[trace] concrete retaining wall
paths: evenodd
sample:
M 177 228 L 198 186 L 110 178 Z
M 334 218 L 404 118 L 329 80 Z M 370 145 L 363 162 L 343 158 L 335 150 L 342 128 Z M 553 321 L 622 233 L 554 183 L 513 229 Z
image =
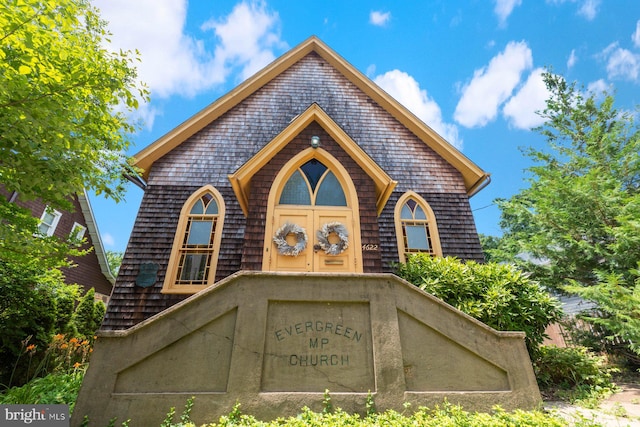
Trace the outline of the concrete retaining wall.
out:
M 243 411 L 264 420 L 297 414 L 304 405 L 321 411 L 324 390 L 329 390 L 333 405 L 347 411 L 364 413 L 367 394 L 371 392 L 378 410 L 404 410 L 403 403 L 410 402 L 413 408 L 436 405 L 445 399 L 471 410 L 490 410 L 496 403 L 507 409 L 539 407 L 541 399 L 521 332 L 497 332 L 395 276 L 386 274 L 355 274 L 337 275 L 240 272 L 126 331 L 107 331 L 100 334 L 73 414 L 72 425 L 79 425 L 86 414 L 92 425 L 106 425 L 115 416 L 121 422 L 131 418 L 131 426 L 159 426 L 170 407 L 182 408 L 189 397 L 196 397 L 191 419 L 197 424 L 214 421 L 230 412 L 237 401 Z

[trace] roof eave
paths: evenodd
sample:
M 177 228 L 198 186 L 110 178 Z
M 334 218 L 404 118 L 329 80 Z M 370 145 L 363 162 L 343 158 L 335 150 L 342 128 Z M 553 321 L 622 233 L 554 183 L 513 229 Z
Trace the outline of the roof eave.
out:
M 314 52 L 331 64 L 350 81 L 369 96 L 426 144 L 453 166 L 462 174 L 468 195 L 479 181 L 484 181 L 489 174 L 485 172 L 402 105 L 336 53 L 329 48 L 315 36 L 312 36 L 273 62 L 229 92 L 135 155 L 135 165 L 143 170 L 143 178 L 148 179 L 150 169 L 153 163 L 210 123 L 218 118 L 308 54 Z
M 87 225 L 87 229 L 92 240 L 95 253 L 102 273 L 109 282 L 113 285 L 115 284 L 115 278 L 111 272 L 109 267 L 107 257 L 93 212 L 86 190 L 83 190 L 83 192 L 78 194 L 78 200 L 80 204 L 85 221 Z

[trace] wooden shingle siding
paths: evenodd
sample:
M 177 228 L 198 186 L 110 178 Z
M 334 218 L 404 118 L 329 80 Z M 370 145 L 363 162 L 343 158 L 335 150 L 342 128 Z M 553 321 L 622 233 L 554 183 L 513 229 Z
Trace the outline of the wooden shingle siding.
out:
M 187 197 L 205 184 L 213 185 L 223 195 L 226 211 L 216 276 L 217 281 L 240 270 L 261 270 L 268 196 L 274 178 L 287 161 L 308 147 L 311 135 L 320 135 L 321 147 L 333 155 L 348 171 L 357 189 L 362 244 L 379 249 L 363 251 L 363 269 L 365 273 L 388 272 L 398 259 L 393 211 L 399 196 L 409 190 L 419 193 L 431 206 L 437 218 L 443 253 L 461 258 L 481 260 L 482 254 L 461 173 L 321 57 L 311 52 L 235 106 L 154 162 L 148 176 L 148 184 L 123 262 L 103 327 L 107 329 L 126 329 L 182 300 L 185 296 L 160 294 L 181 209 Z M 376 211 L 376 187 L 370 176 L 315 122 L 305 128 L 252 177 L 248 217 L 244 215 L 227 178 L 260 151 L 313 103 L 318 104 L 398 185 L 379 218 Z M 134 286 L 140 264 L 146 262 L 158 263 L 158 279 L 154 286 L 145 289 Z
M 484 256 L 475 225 L 468 198 L 465 194 L 443 193 L 419 193 L 431 207 L 435 215 L 438 228 L 443 256 L 450 256 L 465 260 L 473 260 L 479 262 L 485 262 Z M 395 230 L 394 213 L 395 206 L 403 191 L 395 191 L 390 198 L 379 218 L 381 247 L 383 258 L 383 272 L 393 272 L 393 265 L 399 263 L 397 238 Z
M 182 300 L 185 296 L 175 295 L 164 295 L 160 293 L 162 286 L 181 208 L 191 193 L 200 187 L 194 186 L 148 186 L 142 199 L 141 204 L 119 272 L 109 306 L 101 329 L 126 329 Z M 154 287 L 142 288 L 134 285 L 142 263 L 158 263 L 158 279 Z
M 227 175 L 233 172 L 247 161 L 284 129 L 292 120 L 315 102 L 380 166 L 393 178 L 414 191 L 451 192 L 466 193 L 460 173 L 361 91 L 315 53 L 311 53 L 250 96 L 242 103 L 232 109 L 156 162 L 149 176 L 148 184 L 189 185 L 210 183 L 215 186 L 228 185 Z

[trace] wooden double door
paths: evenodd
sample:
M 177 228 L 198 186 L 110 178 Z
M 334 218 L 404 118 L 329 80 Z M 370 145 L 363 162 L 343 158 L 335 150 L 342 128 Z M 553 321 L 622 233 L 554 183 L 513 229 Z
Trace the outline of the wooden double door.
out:
M 357 267 L 354 255 L 353 238 L 354 233 L 352 212 L 348 208 L 332 207 L 325 207 L 313 209 L 300 208 L 276 208 L 274 212 L 274 224 L 279 228 L 288 223 L 298 225 L 306 231 L 307 237 L 306 247 L 298 256 L 285 255 L 278 253 L 272 254 L 273 271 L 355 272 Z M 346 248 L 335 254 L 327 253 L 321 247 L 318 233 L 328 224 L 341 224 L 346 230 Z M 345 242 L 340 242 L 340 236 L 335 232 L 330 232 L 325 238 L 329 243 L 333 244 L 336 252 L 344 246 Z M 291 246 L 297 244 L 298 240 L 294 234 L 290 234 L 286 239 Z
M 283 169 L 272 186 L 265 230 L 265 250 L 262 269 L 270 271 L 311 272 L 362 272 L 362 257 L 357 198 L 355 186 L 344 168 L 327 154 L 324 158 L 301 159 Z M 285 239 L 287 244 L 284 249 L 278 246 L 274 238 Z M 283 235 L 283 228 L 294 228 L 299 232 Z M 305 240 L 304 250 L 297 251 L 291 250 Z M 300 230 L 304 230 L 304 239 Z

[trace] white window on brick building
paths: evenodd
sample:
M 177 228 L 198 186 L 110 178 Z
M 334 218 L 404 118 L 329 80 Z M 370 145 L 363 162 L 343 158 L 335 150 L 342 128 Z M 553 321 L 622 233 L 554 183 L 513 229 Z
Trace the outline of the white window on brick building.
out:
M 83 239 L 86 231 L 86 227 L 76 222 L 74 222 L 71 232 L 69 235 L 69 240 L 79 241 Z
M 42 214 L 38 228 L 41 234 L 45 236 L 52 236 L 54 233 L 62 214 L 58 211 L 47 206 Z

